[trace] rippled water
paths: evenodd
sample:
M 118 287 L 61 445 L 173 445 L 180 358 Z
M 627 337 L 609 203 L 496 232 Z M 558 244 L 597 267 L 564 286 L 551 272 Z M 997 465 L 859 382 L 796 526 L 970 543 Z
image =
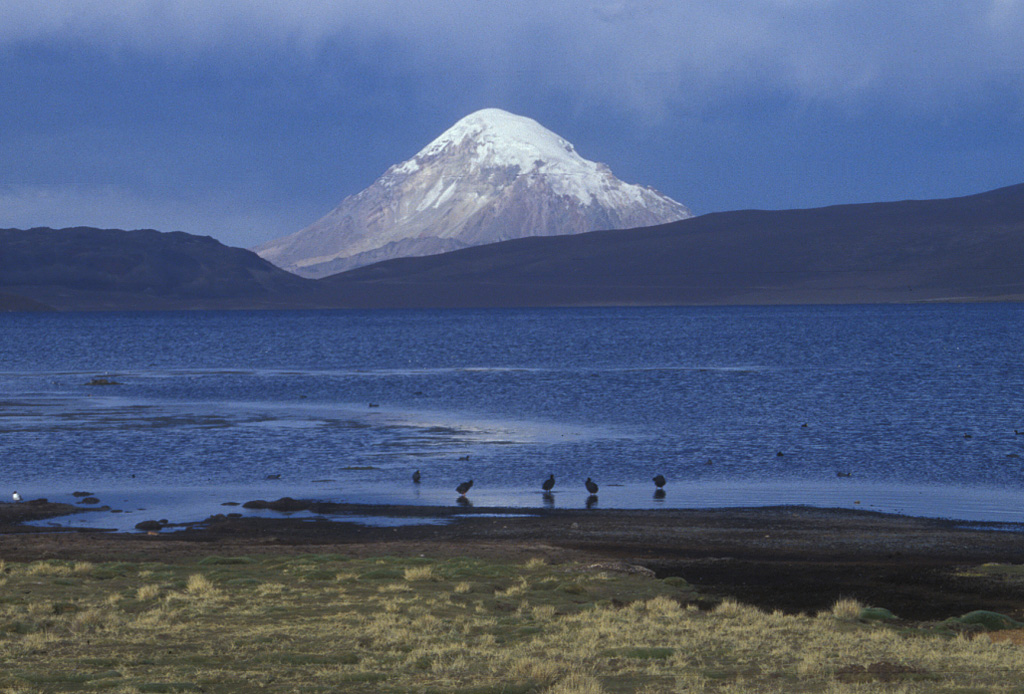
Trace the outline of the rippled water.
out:
M 588 499 L 581 482 L 589 476 L 601 483 L 598 506 L 635 508 L 810 504 L 998 521 L 1024 521 L 1024 434 L 1024 374 L 1020 346 L 1024 307 L 1005 305 L 699 308 L 448 311 L 9 314 L 0 316 L 0 453 L 4 486 L 30 497 L 64 498 L 77 488 L 95 492 L 113 506 L 178 510 L 179 519 L 218 508 L 221 501 L 300 496 L 351 502 L 453 504 L 457 482 L 473 478 L 472 503 L 480 505 L 582 507 Z M 654 499 L 650 477 L 659 472 L 669 478 L 665 499 Z M 541 498 L 538 485 L 552 472 L 558 480 L 553 499 Z M 409 481 L 415 469 L 423 471 L 422 485 Z M 118 385 L 89 385 L 99 377 Z

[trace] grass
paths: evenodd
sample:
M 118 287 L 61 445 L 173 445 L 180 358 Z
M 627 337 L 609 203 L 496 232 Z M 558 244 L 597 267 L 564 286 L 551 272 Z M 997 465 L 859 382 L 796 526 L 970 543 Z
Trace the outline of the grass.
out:
M 0 564 L 0 692 L 110 692 L 117 694 L 148 692 L 432 692 L 436 694 L 636 694 L 775 692 L 850 694 L 865 692 L 915 693 L 1022 692 L 1024 653 L 1019 645 L 952 631 L 865 618 L 862 604 L 844 600 L 814 617 L 768 613 L 728 599 L 709 611 L 696 608 L 694 589 L 686 583 L 545 563 L 509 564 L 468 559 L 352 559 L 309 554 L 301 557 L 219 558 L 178 565 L 162 564 L 45 562 Z

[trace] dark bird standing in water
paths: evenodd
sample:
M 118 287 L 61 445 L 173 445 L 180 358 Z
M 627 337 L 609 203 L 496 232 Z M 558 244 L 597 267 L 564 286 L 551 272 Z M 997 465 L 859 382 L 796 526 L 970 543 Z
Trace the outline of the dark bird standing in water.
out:
M 550 492 L 553 487 L 555 483 L 555 479 L 552 473 L 547 480 L 542 483 L 542 488 L 544 492 Z
M 456 487 L 456 491 L 461 495 L 459 496 L 465 496 L 466 494 L 473 485 L 473 480 L 469 480 L 460 484 Z
M 421 474 L 419 470 L 417 470 L 413 473 L 412 477 L 412 481 L 417 484 L 419 484 L 421 480 Z
M 599 488 L 597 484 L 593 482 L 591 478 L 588 477 L 585 483 L 586 488 L 589 493 L 593 495 L 593 494 L 597 494 Z
M 663 475 L 659 474 L 653 478 L 655 485 L 659 488 L 663 488 L 666 483 L 666 479 Z

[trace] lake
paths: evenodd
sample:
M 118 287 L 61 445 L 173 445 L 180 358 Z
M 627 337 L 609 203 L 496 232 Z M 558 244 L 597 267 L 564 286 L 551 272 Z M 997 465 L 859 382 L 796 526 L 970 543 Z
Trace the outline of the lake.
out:
M 92 514 L 63 523 L 123 528 L 156 514 L 181 522 L 224 511 L 221 502 L 289 496 L 348 502 L 453 505 L 459 481 L 474 479 L 468 499 L 477 506 L 582 508 L 588 500 L 582 481 L 591 476 L 600 486 L 598 508 L 685 508 L 790 504 L 851 508 L 1002 523 L 1024 521 L 1024 368 L 1022 364 L 1023 306 L 1015 304 L 365 311 L 0 314 L 0 457 L 5 493 L 72 502 L 71 491 L 89 490 L 124 514 Z M 539 484 L 551 474 L 557 477 L 553 495 L 542 497 Z M 653 475 L 666 476 L 665 498 L 654 498 Z

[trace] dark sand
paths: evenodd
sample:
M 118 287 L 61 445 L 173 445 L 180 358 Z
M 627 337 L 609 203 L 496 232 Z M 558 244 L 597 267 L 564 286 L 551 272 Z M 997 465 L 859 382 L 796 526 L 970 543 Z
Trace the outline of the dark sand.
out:
M 24 521 L 82 510 L 65 504 L 0 503 L 0 559 L 15 561 L 46 559 L 184 561 L 202 557 L 280 553 L 329 553 L 354 556 L 467 556 L 518 561 L 540 556 L 553 563 L 568 561 L 622 561 L 653 569 L 659 577 L 681 576 L 699 588 L 709 602 L 727 596 L 771 610 L 817 612 L 843 596 L 888 609 L 903 619 L 934 620 L 986 608 L 1024 620 L 1024 587 L 994 578 L 963 573 L 983 563 L 1024 564 L 1024 533 L 990 530 L 969 524 L 855 511 L 797 507 L 711 510 L 581 510 L 459 509 L 305 504 L 316 512 L 409 517 L 452 515 L 457 519 L 446 525 L 371 527 L 326 519 L 314 520 L 216 517 L 201 525 L 168 527 L 158 533 L 46 532 L 19 524 Z

